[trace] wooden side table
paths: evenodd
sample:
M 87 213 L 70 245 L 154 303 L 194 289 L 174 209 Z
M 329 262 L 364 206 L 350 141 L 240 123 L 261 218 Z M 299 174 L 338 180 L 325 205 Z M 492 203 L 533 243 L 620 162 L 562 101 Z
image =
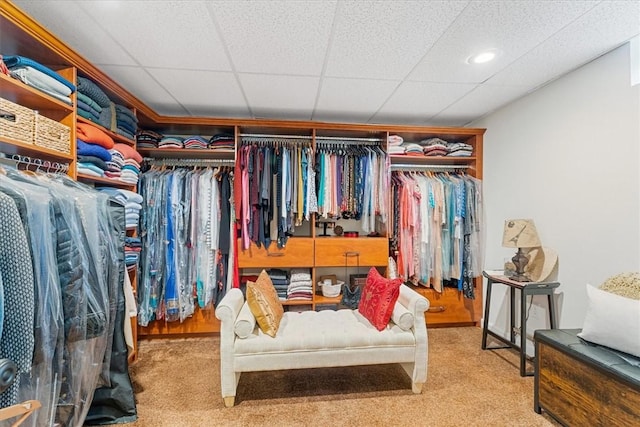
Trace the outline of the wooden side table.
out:
M 503 271 L 483 271 L 483 276 L 487 278 L 486 300 L 485 304 L 482 339 L 482 349 L 487 350 L 513 348 L 520 351 L 520 376 L 532 376 L 535 372 L 526 370 L 526 331 L 527 311 L 526 306 L 527 296 L 540 295 L 547 295 L 549 319 L 551 329 L 557 329 L 557 321 L 555 307 L 555 300 L 554 289 L 560 286 L 560 282 L 520 282 L 512 280 L 503 274 Z M 492 286 L 495 282 L 510 287 L 510 339 L 508 340 L 494 332 L 490 330 L 488 325 L 491 302 L 491 296 Z M 515 322 L 516 290 L 520 290 L 520 342 L 516 343 Z M 487 347 L 487 336 L 490 335 L 506 345 L 503 346 L 493 347 Z

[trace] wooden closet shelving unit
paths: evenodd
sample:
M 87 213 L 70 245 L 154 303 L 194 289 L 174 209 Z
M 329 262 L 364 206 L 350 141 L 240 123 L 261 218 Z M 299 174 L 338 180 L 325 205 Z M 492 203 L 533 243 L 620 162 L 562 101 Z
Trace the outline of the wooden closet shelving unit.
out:
M 315 148 L 316 139 L 326 137 L 386 139 L 389 134 L 400 135 L 407 141 L 418 141 L 430 137 L 438 137 L 448 141 L 466 142 L 474 147 L 474 157 L 426 157 L 390 156 L 390 164 L 433 165 L 464 165 L 468 174 L 482 179 L 482 145 L 484 129 L 365 124 L 332 123 L 308 121 L 161 116 L 134 96 L 6 0 L 0 0 L 0 22 L 3 34 L 0 44 L 0 52 L 23 54 L 47 64 L 58 64 L 97 82 L 110 98 L 133 109 L 137 114 L 140 129 L 148 129 L 169 135 L 195 135 L 210 136 L 220 133 L 232 133 L 235 137 L 236 150 L 242 134 L 297 135 L 309 135 Z M 314 287 L 317 280 L 315 273 L 317 268 L 344 267 L 344 250 L 356 247 L 361 253 L 373 258 L 366 261 L 372 265 L 386 268 L 388 257 L 388 243 L 386 234 L 379 238 L 333 239 L 316 237 L 315 224 L 312 219 L 308 235 L 299 239 L 309 239 L 307 251 L 303 261 L 289 261 L 287 256 L 268 257 L 256 248 L 239 254 L 240 268 L 256 268 L 282 265 L 288 267 L 303 266 L 312 269 Z M 446 289 L 441 295 L 429 288 L 416 288 L 431 300 L 432 311 L 427 314 L 427 323 L 432 326 L 463 325 L 478 324 L 481 316 L 482 298 L 482 279 L 476 278 L 476 300 L 465 300 L 457 290 Z M 153 322 L 149 327 L 137 329 L 140 336 L 187 335 L 219 332 L 219 323 L 211 310 L 196 310 L 196 315 L 182 323 Z M 235 159 L 235 152 L 216 152 L 211 150 L 164 149 L 138 149 L 142 157 L 206 159 L 210 158 Z M 76 116 L 75 111 L 27 89 L 14 96 L 15 100 L 32 98 L 49 104 L 49 111 L 56 111 L 63 116 L 61 120 L 73 128 L 72 143 L 75 154 L 75 126 Z M 0 135 L 0 147 L 18 151 L 33 152 Z M 14 83 L 5 78 L 0 78 L 0 96 L 17 91 Z M 336 302 L 316 294 L 312 306 Z M 75 170 L 75 156 L 71 158 L 57 157 L 72 162 L 71 175 L 82 180 L 89 179 L 83 176 L 77 177 Z M 39 149 L 35 152 L 47 157 L 52 155 Z

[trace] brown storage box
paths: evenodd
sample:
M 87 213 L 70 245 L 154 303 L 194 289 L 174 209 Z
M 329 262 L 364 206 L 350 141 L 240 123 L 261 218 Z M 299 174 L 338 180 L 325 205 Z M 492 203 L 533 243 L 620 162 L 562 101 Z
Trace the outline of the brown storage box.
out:
M 68 154 L 71 152 L 70 128 L 58 122 L 36 113 L 35 115 L 35 124 L 34 145 Z
M 33 144 L 34 132 L 34 125 L 35 115 L 33 110 L 14 103 L 3 98 L 0 98 L 0 138 L 8 138 L 28 144 Z

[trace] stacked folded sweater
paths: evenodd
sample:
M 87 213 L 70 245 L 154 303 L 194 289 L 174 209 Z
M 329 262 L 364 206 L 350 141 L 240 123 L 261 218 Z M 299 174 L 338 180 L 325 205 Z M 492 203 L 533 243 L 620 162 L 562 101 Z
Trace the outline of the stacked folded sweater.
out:
M 448 156 L 457 157 L 468 157 L 472 156 L 473 152 L 473 147 L 469 144 L 461 142 L 456 143 L 449 143 L 447 146 L 448 152 Z
M 180 137 L 176 136 L 163 136 L 158 145 L 158 148 L 163 149 L 175 149 L 184 148 L 184 139 Z
M 109 164 L 110 168 L 109 175 L 114 178 L 119 172 L 119 179 L 124 182 L 133 185 L 137 185 L 139 179 L 140 169 L 140 165 L 142 162 L 142 158 L 138 152 L 132 147 L 126 144 L 116 143 L 113 148 L 117 153 L 112 153 L 112 162 Z
M 402 145 L 403 141 L 403 137 L 396 135 L 389 135 L 387 140 L 388 152 L 389 155 L 398 155 L 405 154 L 405 150 Z
M 76 91 L 76 86 L 51 69 L 29 58 L 17 55 L 3 56 L 3 60 L 10 73 L 11 76 L 34 88 L 66 103 L 72 105 L 70 95 Z
M 432 157 L 435 156 L 446 156 L 448 153 L 447 142 L 439 138 L 431 138 L 420 141 L 424 148 L 424 155 Z
M 90 124 L 81 123 L 77 123 L 76 127 L 77 143 L 77 167 L 78 173 L 99 177 L 105 176 L 105 171 L 108 170 L 108 162 L 111 162 L 112 157 L 109 151 L 114 147 L 114 141 L 109 135 L 97 127 Z
M 113 124 L 113 117 L 112 120 L 110 129 L 115 132 L 129 139 L 134 140 L 138 129 L 138 120 L 133 111 L 122 105 L 118 104 L 114 104 L 115 112 L 115 127 Z
M 216 151 L 233 151 L 235 148 L 235 139 L 233 134 L 221 133 L 223 134 L 217 134 L 210 138 L 208 142 L 209 148 Z
M 140 237 L 134 237 L 126 236 L 125 239 L 125 263 L 128 269 L 135 269 L 137 266 L 142 246 Z
M 186 138 L 185 138 L 183 142 L 184 148 L 189 149 L 204 149 L 208 148 L 208 140 L 200 136 L 190 136 Z
M 138 226 L 140 209 L 143 207 L 141 205 L 143 200 L 142 196 L 134 192 L 128 190 L 109 187 L 101 187 L 97 189 L 108 194 L 115 199 L 124 205 L 125 209 L 125 216 L 126 228 L 130 229 Z
M 111 106 L 111 102 L 106 94 L 92 80 L 78 76 L 78 99 L 83 101 L 83 109 L 78 105 L 77 114 L 110 130 L 112 113 Z
M 139 130 L 136 136 L 136 142 L 138 148 L 157 148 L 163 136 L 155 131 L 149 130 Z
M 125 160 L 123 154 L 115 148 L 109 150 L 112 159 L 108 162 L 106 162 L 107 166 L 107 170 L 105 170 L 105 176 L 114 179 L 120 180 L 121 176 L 122 168 L 124 166 Z
M 287 273 L 285 270 L 277 269 L 270 269 L 268 272 L 270 278 L 277 293 L 279 299 L 283 300 L 287 300 L 287 292 L 289 284 L 289 281 Z
M 302 269 L 292 269 L 291 272 L 289 285 L 287 291 L 287 300 L 312 300 L 313 295 L 311 275 L 308 270 Z

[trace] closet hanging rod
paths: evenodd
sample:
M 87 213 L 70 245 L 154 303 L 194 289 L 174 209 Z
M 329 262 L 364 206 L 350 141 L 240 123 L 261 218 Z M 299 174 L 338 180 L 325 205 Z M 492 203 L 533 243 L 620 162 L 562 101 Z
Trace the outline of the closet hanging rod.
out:
M 251 138 L 262 138 L 285 139 L 302 139 L 311 140 L 313 136 L 303 135 L 286 135 L 264 134 L 241 134 L 238 136 L 242 137 Z
M 210 165 L 231 165 L 235 164 L 235 159 L 164 159 L 150 158 L 146 157 L 142 160 L 152 165 L 179 166 L 183 165 L 187 166 Z
M 385 139 L 377 138 L 368 138 L 346 137 L 340 137 L 320 136 L 316 136 L 316 141 L 321 142 L 325 141 L 352 142 L 383 142 Z
M 42 169 L 43 171 L 48 172 L 52 172 L 56 173 L 61 172 L 67 173 L 69 169 L 69 164 L 65 163 L 53 162 L 48 160 L 44 160 L 37 158 L 33 158 L 29 156 L 23 155 L 14 154 L 9 157 L 2 159 L 15 162 L 16 166 L 19 164 L 24 164 L 27 168 L 34 167 L 38 170 Z
M 454 169 L 467 169 L 472 166 L 466 165 L 447 165 L 425 164 L 391 164 L 390 166 L 392 170 L 424 170 L 445 169 L 449 170 Z

